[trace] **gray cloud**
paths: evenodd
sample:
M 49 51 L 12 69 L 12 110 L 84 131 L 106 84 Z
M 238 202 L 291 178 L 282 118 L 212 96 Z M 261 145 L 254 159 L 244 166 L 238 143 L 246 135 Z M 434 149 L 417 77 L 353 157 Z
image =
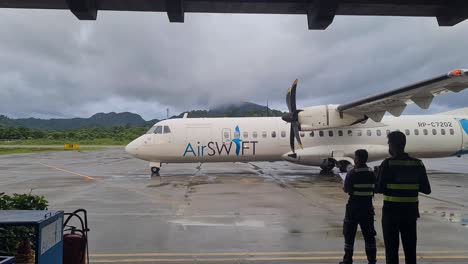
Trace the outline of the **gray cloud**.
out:
M 250 101 L 265 103 L 268 99 L 271 105 L 284 109 L 284 95 L 287 88 L 295 78 L 299 78 L 298 104 L 302 106 L 325 103 L 342 103 L 432 77 L 458 67 L 468 67 L 467 39 L 468 21 L 451 28 L 439 28 L 433 18 L 338 17 L 327 31 L 307 31 L 305 16 L 253 15 L 187 15 L 185 24 L 169 24 L 164 13 L 101 12 L 96 22 L 78 21 L 66 11 L 13 10 L 0 10 L 0 61 L 0 113 L 15 117 L 35 116 L 40 117 L 57 117 L 88 116 L 98 111 L 130 111 L 141 114 L 147 119 L 164 117 L 166 106 L 174 112 L 237 101 Z M 466 106 L 467 92 L 436 98 L 434 111 Z M 419 112 L 413 106 L 409 112 Z

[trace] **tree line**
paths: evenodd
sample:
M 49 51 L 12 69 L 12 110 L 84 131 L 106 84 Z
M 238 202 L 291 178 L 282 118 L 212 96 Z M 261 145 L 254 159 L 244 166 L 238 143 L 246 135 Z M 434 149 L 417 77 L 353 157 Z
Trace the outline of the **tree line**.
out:
M 116 126 L 118 127 L 104 128 L 84 128 L 58 131 L 56 130 L 41 130 L 22 127 L 0 127 L 0 140 L 42 140 L 40 139 L 49 140 L 56 140 L 83 141 L 99 139 L 111 139 L 117 141 L 129 141 L 134 139 L 146 132 L 150 127 L 142 127 Z

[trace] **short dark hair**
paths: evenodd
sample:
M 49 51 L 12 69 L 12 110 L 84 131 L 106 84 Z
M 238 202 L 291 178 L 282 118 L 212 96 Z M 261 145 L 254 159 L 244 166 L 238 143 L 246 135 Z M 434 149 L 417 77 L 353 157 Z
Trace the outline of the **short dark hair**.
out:
M 364 163 L 366 163 L 368 159 L 368 154 L 367 150 L 363 149 L 359 149 L 355 151 L 355 157 L 360 161 Z
M 404 149 L 406 145 L 406 135 L 400 131 L 394 131 L 390 133 L 389 133 L 387 137 L 388 137 L 388 143 L 398 147 Z

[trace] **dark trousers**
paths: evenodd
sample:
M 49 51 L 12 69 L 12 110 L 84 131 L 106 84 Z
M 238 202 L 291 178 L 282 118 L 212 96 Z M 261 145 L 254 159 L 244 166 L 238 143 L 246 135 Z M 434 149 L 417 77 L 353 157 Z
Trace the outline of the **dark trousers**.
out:
M 399 258 L 398 254 L 399 248 L 399 237 L 401 233 L 401 238 L 404 252 L 405 256 L 405 264 L 416 264 L 416 254 L 417 232 L 417 218 L 413 218 L 395 217 L 396 216 L 384 211 L 382 217 L 382 227 L 385 246 L 386 264 L 399 264 Z
M 343 226 L 343 233 L 345 240 L 345 254 L 343 258 L 343 263 L 350 264 L 354 261 L 352 259 L 353 255 L 355 238 L 357 230 L 357 226 L 359 225 L 361 229 L 365 242 L 365 249 L 368 261 L 368 263 L 372 264 L 376 263 L 376 242 L 375 238 L 376 232 L 374 226 L 374 220 L 373 209 L 368 211 L 373 213 L 362 212 L 362 208 L 350 208 L 350 206 L 347 206 L 346 215 Z

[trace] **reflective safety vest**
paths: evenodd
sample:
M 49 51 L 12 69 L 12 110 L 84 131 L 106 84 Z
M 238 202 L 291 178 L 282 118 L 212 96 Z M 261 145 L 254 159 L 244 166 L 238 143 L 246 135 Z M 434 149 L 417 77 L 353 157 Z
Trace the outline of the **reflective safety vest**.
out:
M 389 169 L 393 172 L 393 176 L 390 183 L 388 181 L 384 187 L 383 200 L 387 202 L 398 203 L 417 203 L 418 201 L 419 186 L 418 171 L 422 165 L 421 161 L 417 160 L 388 160 L 388 165 Z
M 374 194 L 375 184 L 373 183 L 357 183 L 352 185 L 352 191 L 350 194 L 354 196 L 365 196 L 372 197 Z M 355 171 L 354 172 L 358 174 L 362 172 L 372 172 L 372 168 L 357 168 L 353 170 Z M 358 178 L 361 176 L 357 176 Z

